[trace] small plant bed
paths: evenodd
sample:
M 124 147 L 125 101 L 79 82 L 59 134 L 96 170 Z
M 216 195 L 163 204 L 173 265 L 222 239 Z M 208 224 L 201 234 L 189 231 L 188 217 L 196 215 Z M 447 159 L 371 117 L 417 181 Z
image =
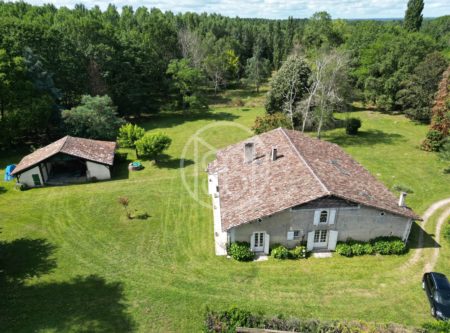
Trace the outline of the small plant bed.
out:
M 306 247 L 301 245 L 294 247 L 296 248 L 288 249 L 282 245 L 277 244 L 272 246 L 271 251 L 271 256 L 276 259 L 283 259 L 281 260 L 288 259 L 303 259 L 307 257 L 307 254 Z
M 376 254 L 385 255 L 401 255 L 407 253 L 408 249 L 406 245 L 400 238 L 396 237 L 378 237 L 367 242 L 360 241 L 350 240 L 346 242 L 341 242 L 337 244 L 336 248 L 336 252 L 341 255 L 348 257 L 366 255 L 372 255 Z
M 238 328 L 257 328 L 262 330 L 268 330 L 292 332 L 331 332 L 335 333 L 352 332 L 374 332 L 397 333 L 397 332 L 408 333 L 429 332 L 418 328 L 410 328 L 400 325 L 391 323 L 389 324 L 380 324 L 357 321 L 328 321 L 313 319 L 287 318 L 281 314 L 277 316 L 268 316 L 262 313 L 254 313 L 234 307 L 228 310 L 222 311 L 213 311 L 207 308 L 205 317 L 204 332 L 214 333 L 215 332 L 236 332 Z

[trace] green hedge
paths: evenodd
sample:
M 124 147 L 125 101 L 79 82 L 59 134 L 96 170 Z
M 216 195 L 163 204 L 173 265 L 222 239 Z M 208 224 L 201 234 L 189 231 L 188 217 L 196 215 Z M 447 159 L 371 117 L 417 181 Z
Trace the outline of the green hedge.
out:
M 231 244 L 228 250 L 229 255 L 234 259 L 240 261 L 250 261 L 254 259 L 254 254 L 250 249 L 250 244 L 247 242 L 236 242 Z
M 288 249 L 284 246 L 280 244 L 273 244 L 270 252 L 271 256 L 277 259 L 301 259 L 306 258 L 307 254 L 306 247 L 301 245 L 294 247 L 296 248 Z
M 396 237 L 379 237 L 368 241 L 370 242 L 365 242 L 350 240 L 346 242 L 338 243 L 336 247 L 336 252 L 343 256 L 349 257 L 356 256 L 377 254 L 384 255 L 400 255 L 406 253 L 408 249 L 404 242 L 400 238 Z
M 364 333 L 369 332 L 398 333 L 424 333 L 428 331 L 421 329 L 409 328 L 396 324 L 382 324 L 368 323 L 360 321 L 326 321 L 311 319 L 287 318 L 282 315 L 274 316 L 266 316 L 262 313 L 255 314 L 232 306 L 229 310 L 221 311 L 213 311 L 207 308 L 206 312 L 204 326 L 204 332 L 215 333 L 215 332 L 228 333 L 235 333 L 237 327 L 256 328 L 272 330 L 277 330 L 293 332 L 314 333 Z

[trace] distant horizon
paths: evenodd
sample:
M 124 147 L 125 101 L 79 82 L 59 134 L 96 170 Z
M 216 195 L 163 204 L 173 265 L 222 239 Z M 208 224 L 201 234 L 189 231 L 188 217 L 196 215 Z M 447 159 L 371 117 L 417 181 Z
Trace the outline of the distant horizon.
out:
M 157 8 L 164 12 L 170 11 L 176 14 L 189 12 L 198 13 L 218 14 L 223 16 L 256 19 L 286 19 L 290 16 L 299 19 L 305 19 L 311 17 L 313 13 L 320 11 L 327 11 L 334 19 L 357 20 L 399 20 L 403 19 L 407 4 L 407 0 L 393 2 L 389 0 L 343 0 L 339 1 L 333 0 L 294 0 L 290 1 L 274 0 L 250 0 L 245 3 L 241 3 L 237 0 L 205 0 L 198 4 L 193 0 L 169 0 L 163 1 L 141 0 L 125 0 L 113 1 L 102 0 L 88 1 L 66 0 L 51 1 L 39 0 L 29 0 L 25 3 L 33 5 L 53 4 L 57 7 L 66 7 L 71 8 L 80 3 L 89 8 L 97 6 L 104 11 L 111 2 L 119 10 L 124 6 L 131 6 L 135 9 L 139 7 Z M 423 13 L 424 18 L 430 19 L 450 14 L 450 2 L 439 0 L 425 0 L 425 5 Z

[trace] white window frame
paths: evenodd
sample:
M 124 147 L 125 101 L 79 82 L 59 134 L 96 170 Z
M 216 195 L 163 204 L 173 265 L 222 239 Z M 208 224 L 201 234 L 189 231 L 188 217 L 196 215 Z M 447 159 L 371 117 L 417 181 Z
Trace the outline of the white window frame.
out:
M 330 215 L 330 210 L 328 209 L 320 209 L 319 218 L 319 222 L 318 220 L 319 225 L 323 225 L 328 224 Z M 326 212 L 324 213 L 326 213 L 326 220 L 323 222 L 321 221 L 322 213 Z
M 335 224 L 335 221 L 337 213 L 337 209 L 333 208 L 323 208 L 321 209 L 316 209 L 314 213 L 314 219 L 313 224 L 317 226 L 320 225 L 324 226 L 325 225 L 330 225 Z M 320 222 L 321 213 L 325 211 L 327 214 L 327 218 L 326 222 Z

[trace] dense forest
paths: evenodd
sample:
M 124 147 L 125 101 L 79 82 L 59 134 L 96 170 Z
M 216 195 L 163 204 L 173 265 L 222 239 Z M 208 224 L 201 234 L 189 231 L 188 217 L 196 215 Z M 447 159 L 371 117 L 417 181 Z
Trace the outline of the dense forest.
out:
M 44 142 L 68 133 L 107 139 L 123 121 L 114 117 L 130 119 L 166 110 L 200 111 L 208 109 L 206 96 L 227 88 L 245 87 L 256 90 L 271 77 L 271 88 L 267 97 L 266 108 L 269 114 L 283 112 L 292 126 L 303 129 L 316 129 L 326 125 L 330 112 L 345 110 L 350 101 L 359 100 L 384 112 L 402 112 L 415 121 L 430 123 L 433 97 L 450 56 L 450 15 L 434 19 L 422 19 L 423 1 L 411 1 L 403 21 L 334 20 L 325 12 L 318 12 L 308 19 L 289 18 L 282 20 L 228 18 L 217 14 L 173 13 L 155 9 L 124 7 L 119 10 L 113 4 L 103 11 L 96 7 L 90 9 L 78 4 L 74 9 L 58 8 L 52 5 L 35 6 L 20 2 L 14 3 L 0 2 L 0 146 L 9 146 L 24 142 Z M 83 124 L 95 122 L 99 127 L 109 119 L 113 124 L 92 134 Z M 416 2 L 422 3 L 421 9 L 413 7 Z M 86 96 L 104 96 L 96 99 Z

